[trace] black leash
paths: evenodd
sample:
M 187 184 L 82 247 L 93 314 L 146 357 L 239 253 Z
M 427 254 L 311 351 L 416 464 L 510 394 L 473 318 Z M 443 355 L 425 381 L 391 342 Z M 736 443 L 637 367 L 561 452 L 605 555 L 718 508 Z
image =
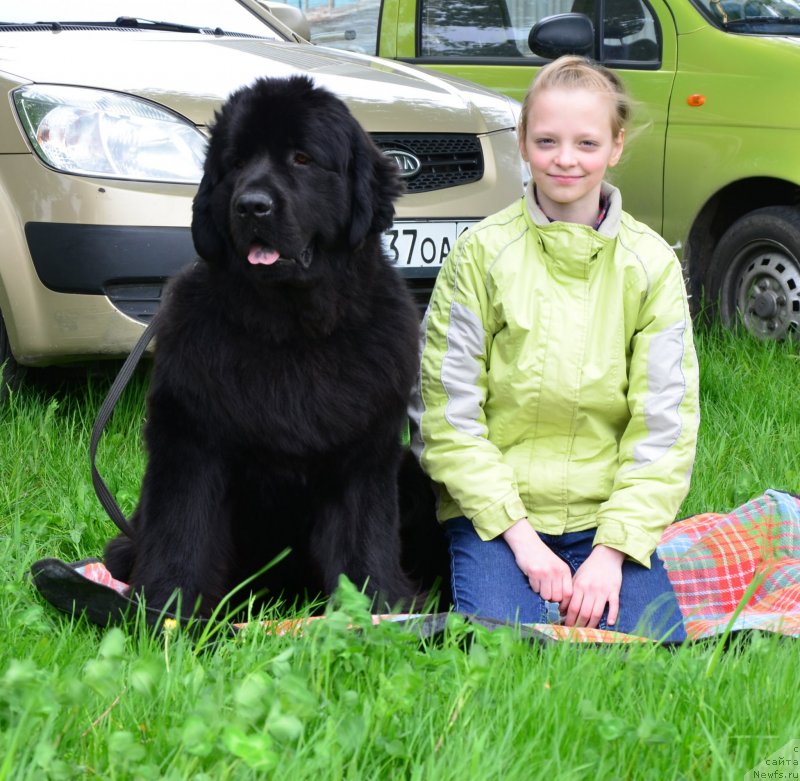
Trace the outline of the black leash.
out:
M 156 317 L 148 325 L 126 359 L 118 373 L 105 399 L 95 420 L 91 434 L 90 451 L 92 481 L 97 496 L 109 517 L 126 536 L 133 538 L 134 532 L 96 468 L 96 453 L 99 442 L 106 425 L 122 393 L 126 387 L 148 345 L 155 334 Z

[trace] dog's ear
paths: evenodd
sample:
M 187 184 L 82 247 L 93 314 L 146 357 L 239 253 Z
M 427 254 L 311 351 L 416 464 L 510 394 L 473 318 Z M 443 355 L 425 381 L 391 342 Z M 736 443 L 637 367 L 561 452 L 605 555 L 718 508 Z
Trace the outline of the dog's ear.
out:
M 202 259 L 210 263 L 225 264 L 229 249 L 227 234 L 228 196 L 223 185 L 225 170 L 226 144 L 231 132 L 232 107 L 243 99 L 244 89 L 241 89 L 229 96 L 222 108 L 215 113 L 214 120 L 210 127 L 210 137 L 204 163 L 204 172 L 199 186 L 192 203 L 192 218 L 191 229 L 195 250 Z
M 226 255 L 226 239 L 215 224 L 213 204 L 215 188 L 218 183 L 210 171 L 207 163 L 205 172 L 193 201 L 191 231 L 195 250 L 202 259 L 211 263 L 224 263 Z
M 382 153 L 358 123 L 353 119 L 350 132 L 352 152 L 350 174 L 352 188 L 351 201 L 350 246 L 356 247 L 363 242 L 367 235 L 374 233 L 381 233 L 392 226 L 394 215 L 394 202 L 404 190 L 396 164 Z

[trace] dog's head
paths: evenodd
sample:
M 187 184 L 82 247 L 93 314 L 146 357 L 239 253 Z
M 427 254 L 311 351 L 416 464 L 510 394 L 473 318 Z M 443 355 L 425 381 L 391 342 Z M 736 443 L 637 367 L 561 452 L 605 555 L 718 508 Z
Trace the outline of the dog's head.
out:
M 306 77 L 264 78 L 232 94 L 214 119 L 202 180 L 193 203 L 192 235 L 198 255 L 214 264 L 241 263 L 279 280 L 309 274 L 318 248 L 355 249 L 370 235 L 379 234 L 392 225 L 395 201 L 403 189 L 395 164 L 380 152 L 341 100 Z

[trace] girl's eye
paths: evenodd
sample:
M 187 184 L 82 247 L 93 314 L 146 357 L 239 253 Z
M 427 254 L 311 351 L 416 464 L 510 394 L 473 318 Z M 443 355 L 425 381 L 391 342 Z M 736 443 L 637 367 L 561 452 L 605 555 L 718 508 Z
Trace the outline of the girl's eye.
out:
M 293 160 L 294 164 L 302 166 L 308 165 L 311 161 L 311 157 L 303 152 L 297 150 L 294 154 Z
M 549 138 L 535 138 L 535 144 L 539 146 L 548 146 L 554 143 L 553 139 Z

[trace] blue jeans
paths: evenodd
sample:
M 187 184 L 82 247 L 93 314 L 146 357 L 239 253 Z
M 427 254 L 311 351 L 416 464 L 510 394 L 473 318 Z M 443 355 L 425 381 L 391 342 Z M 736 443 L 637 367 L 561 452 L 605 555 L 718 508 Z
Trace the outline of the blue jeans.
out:
M 558 620 L 558 607 L 553 603 L 548 603 L 532 590 L 526 577 L 518 567 L 511 549 L 502 537 L 487 541 L 481 540 L 470 521 L 462 517 L 449 520 L 445 523 L 450 552 L 453 601 L 457 612 L 518 623 L 552 623 Z M 612 630 L 648 637 L 672 643 L 682 642 L 686 636 L 679 607 L 662 562 L 654 552 L 651 561 L 651 570 L 628 560 L 623 563 L 618 618 Z M 591 553 L 595 529 L 558 535 L 538 534 L 547 546 L 568 564 L 573 574 Z M 606 630 L 607 606 L 598 626 Z

